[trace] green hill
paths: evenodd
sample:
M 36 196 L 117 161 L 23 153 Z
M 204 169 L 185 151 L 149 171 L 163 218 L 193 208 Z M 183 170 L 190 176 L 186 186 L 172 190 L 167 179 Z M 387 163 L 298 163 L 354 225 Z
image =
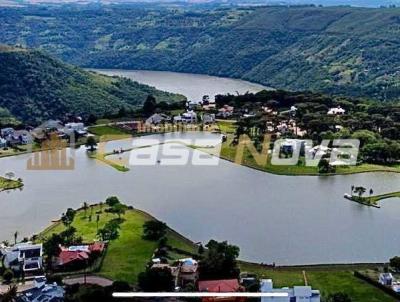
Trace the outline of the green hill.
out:
M 8 119 L 15 117 L 21 121 L 35 124 L 50 118 L 61 118 L 68 114 L 80 115 L 86 117 L 90 114 L 100 115 L 117 113 L 121 108 L 129 109 L 137 107 L 142 105 L 148 95 L 153 95 L 159 101 L 174 101 L 183 99 L 183 96 L 163 92 L 151 87 L 126 79 L 101 75 L 86 71 L 78 67 L 66 64 L 39 51 L 0 46 L 0 108 L 0 118 L 3 124 Z
M 8 8 L 0 9 L 0 22 L 2 26 L 0 33 L 0 42 L 40 47 L 68 62 L 87 67 L 167 70 L 210 74 L 248 79 L 273 87 L 294 90 L 312 89 L 325 92 L 388 99 L 398 98 L 399 90 L 400 55 L 398 51 L 400 28 L 400 8 L 379 8 L 375 9 L 344 7 L 257 7 L 185 6 L 153 6 L 149 4 L 142 6 L 133 5 L 98 7 L 85 6 Z

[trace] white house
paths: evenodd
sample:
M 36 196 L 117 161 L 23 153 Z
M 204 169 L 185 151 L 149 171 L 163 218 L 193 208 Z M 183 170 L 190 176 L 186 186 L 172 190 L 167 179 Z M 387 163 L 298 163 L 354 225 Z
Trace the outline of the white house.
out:
M 341 115 L 345 114 L 346 110 L 345 112 L 345 109 L 344 109 L 339 106 L 335 108 L 330 108 L 327 114 L 330 115 Z
M 314 290 L 309 286 L 296 286 L 292 288 L 285 288 L 277 289 L 273 287 L 273 281 L 270 279 L 263 279 L 260 283 L 260 288 L 261 292 L 269 295 L 261 298 L 261 302 L 321 302 L 321 296 L 319 290 Z
M 78 123 L 69 123 L 65 124 L 63 131 L 65 134 L 70 135 L 75 132 L 79 134 L 77 135 L 86 135 L 87 133 L 87 129 L 84 124 L 85 123 L 80 122 Z
M 393 275 L 390 273 L 381 273 L 379 276 L 379 283 L 386 286 L 391 286 L 393 284 L 394 280 Z
M 162 114 L 154 114 L 151 116 L 146 120 L 146 124 L 151 125 L 155 125 L 159 124 L 163 122 L 168 122 L 172 119 L 170 117 L 166 115 L 161 113 Z
M 29 273 L 33 274 L 42 270 L 43 266 L 43 248 L 42 244 L 23 243 L 19 243 L 11 247 L 7 247 L 2 250 L 2 254 L 4 255 L 4 264 L 5 268 L 9 268 L 16 272 L 21 272 L 21 270 L 25 273 Z
M 193 110 L 189 110 L 186 112 L 181 114 L 181 121 L 185 123 L 196 123 L 197 121 L 197 114 Z

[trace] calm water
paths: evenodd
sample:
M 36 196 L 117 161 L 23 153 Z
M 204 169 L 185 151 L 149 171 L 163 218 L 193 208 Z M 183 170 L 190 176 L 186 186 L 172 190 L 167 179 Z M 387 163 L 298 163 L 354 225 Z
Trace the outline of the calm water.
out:
M 290 177 L 267 174 L 221 160 L 218 166 L 195 166 L 190 164 L 183 166 L 136 166 L 125 174 L 87 158 L 85 148 L 76 150 L 76 168 L 70 171 L 28 171 L 26 167 L 27 155 L 0 159 L 0 172 L 13 171 L 25 180 L 24 190 L 0 194 L 0 239 L 10 238 L 17 229 L 23 236 L 38 232 L 68 207 L 79 207 L 84 201 L 92 203 L 104 200 L 107 196 L 118 195 L 124 202 L 151 213 L 194 241 L 207 241 L 211 239 L 226 240 L 241 246 L 241 259 L 278 264 L 300 264 L 386 261 L 390 257 L 400 254 L 400 199 L 384 200 L 382 209 L 368 208 L 345 200 L 342 195 L 349 191 L 352 184 L 373 187 L 376 193 L 399 190 L 400 174 L 377 173 L 329 177 Z M 211 134 L 199 134 L 189 133 L 182 136 L 176 134 L 163 136 L 167 138 L 182 138 L 205 137 L 209 139 Z M 111 142 L 107 149 L 130 146 L 131 141 Z M 136 145 L 147 144 L 137 138 Z M 191 155 L 200 151 L 189 150 Z
M 123 70 L 93 70 L 108 75 L 116 75 L 126 77 L 138 82 L 153 86 L 161 90 L 185 95 L 189 100 L 197 102 L 202 100 L 203 95 L 208 95 L 212 98 L 218 94 L 233 94 L 250 92 L 254 93 L 268 88 L 264 86 L 246 81 L 235 79 L 217 77 L 205 75 L 170 72 L 159 71 Z

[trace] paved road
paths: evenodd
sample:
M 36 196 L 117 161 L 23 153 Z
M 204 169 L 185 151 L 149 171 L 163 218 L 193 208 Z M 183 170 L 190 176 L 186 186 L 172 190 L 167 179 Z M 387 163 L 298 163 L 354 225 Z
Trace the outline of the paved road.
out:
M 104 287 L 105 286 L 110 286 L 114 282 L 108 279 L 96 276 L 87 276 L 86 279 L 86 283 L 91 284 L 96 284 Z M 63 280 L 64 284 L 70 285 L 80 283 L 78 284 L 83 284 L 85 283 L 84 278 L 83 276 L 78 276 L 80 277 L 66 278 Z

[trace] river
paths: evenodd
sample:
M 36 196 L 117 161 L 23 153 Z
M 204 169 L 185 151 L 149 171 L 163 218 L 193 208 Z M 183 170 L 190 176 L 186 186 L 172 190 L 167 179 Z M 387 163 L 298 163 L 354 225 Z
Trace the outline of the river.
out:
M 271 88 L 257 84 L 242 80 L 204 75 L 161 71 L 153 71 L 133 70 L 93 69 L 91 70 L 111 76 L 114 75 L 123 76 L 138 82 L 152 86 L 164 91 L 181 94 L 186 96 L 188 100 L 196 102 L 201 101 L 204 95 L 209 95 L 211 99 L 218 94 L 243 94 L 247 92 L 255 93 L 261 90 Z
M 17 229 L 23 237 L 38 232 L 69 207 L 80 207 L 84 201 L 91 203 L 102 201 L 110 195 L 117 195 L 126 203 L 149 212 L 194 241 L 206 242 L 210 239 L 227 240 L 241 247 L 241 259 L 267 263 L 275 262 L 283 265 L 330 263 L 381 262 L 400 254 L 400 198 L 384 200 L 380 209 L 366 207 L 344 199 L 343 194 L 350 191 L 351 185 L 360 185 L 374 189 L 376 194 L 399 190 L 400 174 L 378 173 L 323 177 L 299 176 L 278 176 L 254 170 L 222 160 L 215 166 L 200 166 L 189 163 L 181 166 L 170 166 L 158 165 L 133 167 L 129 172 L 123 173 L 87 157 L 84 147 L 75 151 L 75 166 L 74 170 L 56 171 L 27 170 L 27 161 L 31 155 L 24 155 L 0 159 L 1 172 L 12 171 L 24 180 L 24 190 L 0 193 L 0 239 L 9 239 Z M 164 134 L 160 137 L 175 139 L 212 138 L 208 133 Z M 133 143 L 125 141 L 116 141 L 107 146 L 109 150 Z M 191 155 L 200 151 L 188 149 Z M 160 135 L 145 138 L 159 139 Z M 214 77 L 211 85 L 216 85 Z

